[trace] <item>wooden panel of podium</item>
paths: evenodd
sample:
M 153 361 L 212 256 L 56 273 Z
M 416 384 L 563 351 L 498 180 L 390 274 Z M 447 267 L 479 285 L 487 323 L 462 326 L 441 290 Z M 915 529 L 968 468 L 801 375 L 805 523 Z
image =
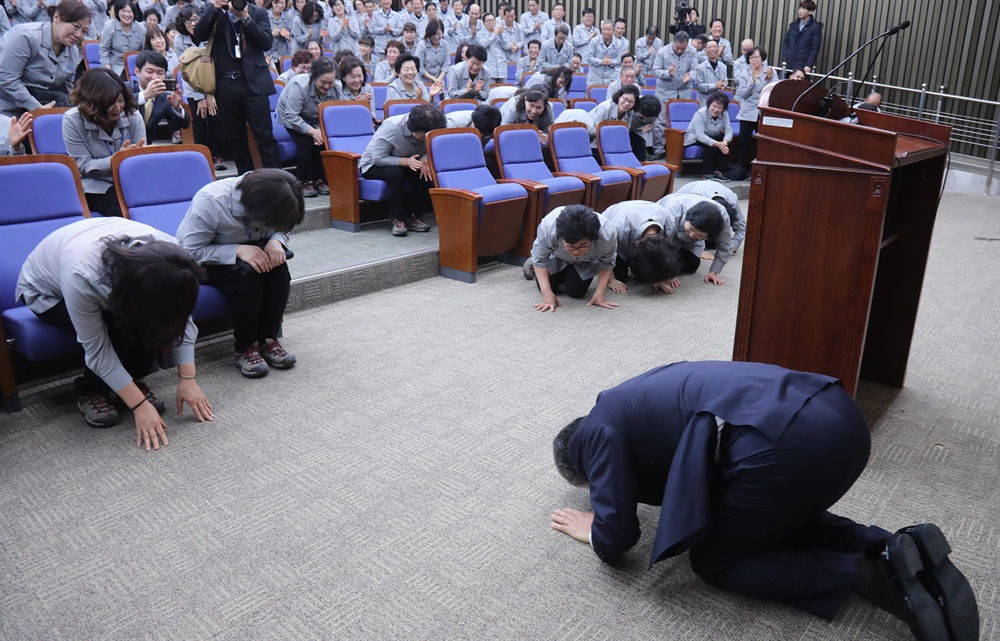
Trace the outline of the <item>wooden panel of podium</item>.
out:
M 752 170 L 749 213 L 733 360 L 769 363 L 839 377 L 853 396 L 859 379 L 902 388 L 932 233 L 943 182 L 950 128 L 875 112 L 858 111 L 859 126 L 776 108 L 762 108 L 757 157 Z

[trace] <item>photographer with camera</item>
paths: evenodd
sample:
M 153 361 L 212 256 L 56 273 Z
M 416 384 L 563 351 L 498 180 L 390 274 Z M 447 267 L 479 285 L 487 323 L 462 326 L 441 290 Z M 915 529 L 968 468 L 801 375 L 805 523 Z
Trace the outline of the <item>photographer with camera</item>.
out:
M 675 7 L 674 23 L 668 29 L 669 33 L 673 35 L 681 31 L 686 32 L 691 39 L 706 32 L 705 26 L 698 24 L 699 14 L 697 10 L 690 6 L 686 0 L 680 0 Z
M 243 0 L 213 0 L 206 4 L 192 35 L 194 43 L 206 42 L 214 36 L 210 53 L 215 64 L 216 82 L 215 100 L 219 119 L 241 175 L 253 169 L 245 128 L 248 124 L 256 141 L 263 167 L 280 168 L 277 144 L 273 136 L 268 96 L 276 93 L 264 54 L 272 48 L 273 38 L 267 10 Z
M 171 139 L 180 142 L 180 130 L 190 126 L 190 119 L 182 107 L 182 94 L 174 79 L 166 79 L 168 63 L 165 57 L 154 51 L 142 51 L 137 57 L 135 65 L 136 80 L 130 83 L 130 89 L 135 97 L 147 131 L 147 142 L 151 142 L 155 137 L 154 133 L 160 121 L 166 119 Z

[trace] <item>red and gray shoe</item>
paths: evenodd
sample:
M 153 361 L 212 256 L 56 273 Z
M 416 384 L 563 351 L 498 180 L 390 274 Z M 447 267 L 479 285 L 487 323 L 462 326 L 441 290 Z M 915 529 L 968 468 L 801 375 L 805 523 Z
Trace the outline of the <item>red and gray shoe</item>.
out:
M 270 367 L 277 369 L 288 369 L 294 366 L 296 362 L 296 357 L 285 350 L 277 339 L 267 339 L 259 350 L 260 355 Z
M 120 423 L 120 416 L 106 391 L 78 396 L 78 409 L 83 415 L 88 425 L 97 428 L 110 428 Z
M 407 230 L 417 232 L 427 232 L 431 229 L 431 225 L 423 221 L 422 217 L 412 216 L 406 221 L 405 225 Z
M 256 344 L 253 344 L 243 352 L 235 354 L 235 360 L 236 364 L 240 369 L 243 376 L 249 378 L 261 378 L 267 375 L 269 371 L 268 365 L 261 355 Z
M 407 227 L 406 223 L 402 220 L 394 220 L 392 226 L 392 235 L 398 237 L 403 237 L 407 236 Z

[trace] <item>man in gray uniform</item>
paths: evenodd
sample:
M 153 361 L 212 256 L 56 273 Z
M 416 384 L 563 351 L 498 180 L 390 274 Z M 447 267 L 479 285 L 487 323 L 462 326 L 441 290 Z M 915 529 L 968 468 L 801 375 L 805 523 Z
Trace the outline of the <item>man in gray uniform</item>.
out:
M 715 240 L 716 252 L 709 271 L 704 279 L 706 283 L 711 283 L 721 286 L 726 282 L 718 276 L 732 253 L 731 247 L 733 234 L 726 209 L 715 201 L 693 194 L 671 194 L 657 202 L 667 210 L 668 216 L 664 232 L 679 248 L 678 259 L 681 264 L 681 274 L 695 273 L 699 267 L 706 239 L 711 238 Z M 675 288 L 680 286 L 679 280 L 675 278 L 667 284 Z
M 615 228 L 619 240 L 613 278 L 608 287 L 616 293 L 626 293 L 628 289 L 624 282 L 630 269 L 639 281 L 650 282 L 654 290 L 669 294 L 674 292 L 667 282 L 679 275 L 679 265 L 677 259 L 677 248 L 663 232 L 667 225 L 668 212 L 657 203 L 635 200 L 618 203 L 606 209 L 603 215 Z
M 655 57 L 653 73 L 656 77 L 656 96 L 662 102 L 661 114 L 654 125 L 653 138 L 654 155 L 653 160 L 665 158 L 666 102 L 670 100 L 689 98 L 692 80 L 696 65 L 696 57 L 688 48 L 689 39 L 686 32 L 680 31 L 675 35 L 672 43 L 661 48 Z
M 569 68 L 574 52 L 573 45 L 568 41 L 569 31 L 568 25 L 561 25 L 555 29 L 553 38 L 543 42 L 539 56 L 539 60 L 542 71 L 552 68 L 564 66 Z

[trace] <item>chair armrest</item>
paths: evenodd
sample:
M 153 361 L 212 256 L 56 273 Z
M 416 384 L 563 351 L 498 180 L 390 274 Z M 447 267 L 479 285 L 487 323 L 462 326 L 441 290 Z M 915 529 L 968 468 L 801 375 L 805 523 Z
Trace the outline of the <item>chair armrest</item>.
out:
M 671 166 L 681 167 L 683 162 L 684 150 L 684 136 L 686 132 L 676 129 L 664 129 L 665 139 L 665 148 L 666 152 L 665 163 Z
M 361 156 L 357 153 L 341 151 L 321 151 L 321 158 L 328 185 L 336 186 L 330 190 L 330 211 L 332 220 L 351 224 L 356 231 L 361 222 L 360 211 L 359 161 Z
M 602 166 L 602 170 L 608 171 L 613 170 L 623 171 L 633 177 L 640 176 L 644 176 L 645 172 L 640 168 L 629 167 L 623 166 Z
M 597 188 L 601 182 L 599 177 L 588 174 L 572 172 L 553 172 L 553 176 L 560 177 L 574 177 L 580 180 L 585 184 L 586 190 L 585 201 L 589 207 L 593 207 L 596 203 L 597 193 Z
M 349 160 L 360 161 L 361 155 L 354 152 L 340 151 L 333 151 L 325 150 L 321 152 L 321 157 L 326 158 L 335 158 Z
M 436 195 L 442 198 L 455 199 L 459 201 L 475 202 L 482 199 L 482 195 L 473 191 L 464 189 L 448 188 L 432 188 L 428 191 L 432 197 Z
M 548 185 L 540 182 L 522 179 L 498 179 L 495 181 L 499 184 L 518 184 L 525 188 L 530 194 L 536 192 L 543 192 L 548 190 Z

